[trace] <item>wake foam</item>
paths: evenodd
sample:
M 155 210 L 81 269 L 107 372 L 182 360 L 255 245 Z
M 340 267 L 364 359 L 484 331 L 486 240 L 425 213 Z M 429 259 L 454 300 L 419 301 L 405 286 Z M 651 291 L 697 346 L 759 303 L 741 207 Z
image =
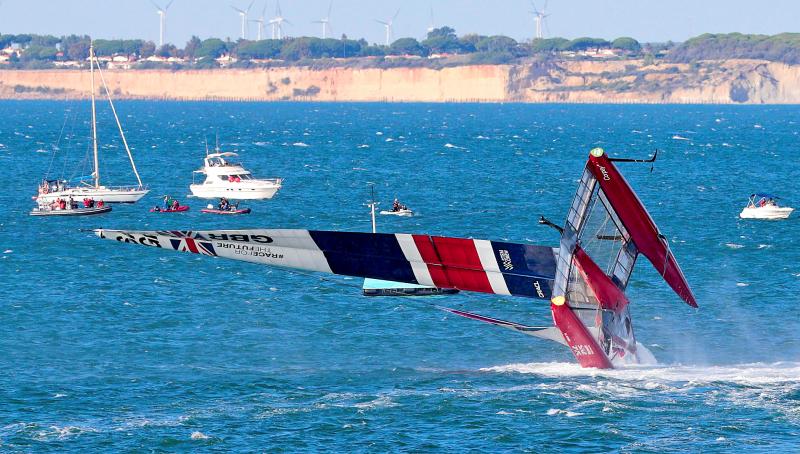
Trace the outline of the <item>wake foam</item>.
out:
M 575 363 L 552 363 L 520 363 L 497 366 L 480 369 L 485 372 L 533 374 L 545 377 L 599 377 L 627 381 L 643 381 L 655 383 L 674 383 L 679 382 L 695 384 L 726 383 L 739 385 L 756 386 L 783 384 L 800 384 L 800 363 L 788 362 L 766 363 L 754 363 L 712 366 L 680 365 L 624 365 L 617 369 L 607 370 L 584 368 Z

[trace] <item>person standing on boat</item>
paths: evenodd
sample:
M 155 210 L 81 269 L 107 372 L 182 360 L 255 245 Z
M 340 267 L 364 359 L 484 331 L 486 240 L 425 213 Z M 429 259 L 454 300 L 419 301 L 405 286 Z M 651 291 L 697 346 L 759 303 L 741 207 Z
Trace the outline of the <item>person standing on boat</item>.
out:
M 172 199 L 169 195 L 165 195 L 163 201 L 163 210 L 169 210 L 172 204 Z

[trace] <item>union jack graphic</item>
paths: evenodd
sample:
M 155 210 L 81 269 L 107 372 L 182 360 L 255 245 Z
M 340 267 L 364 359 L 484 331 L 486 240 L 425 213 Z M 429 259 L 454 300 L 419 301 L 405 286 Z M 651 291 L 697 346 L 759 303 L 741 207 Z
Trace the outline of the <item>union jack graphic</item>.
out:
M 202 235 L 189 231 L 170 231 L 166 233 L 170 236 L 178 238 L 176 239 L 170 238 L 169 240 L 174 250 L 184 252 L 188 252 L 210 256 L 217 256 L 212 243 L 205 241 L 197 241 L 200 239 L 205 239 Z

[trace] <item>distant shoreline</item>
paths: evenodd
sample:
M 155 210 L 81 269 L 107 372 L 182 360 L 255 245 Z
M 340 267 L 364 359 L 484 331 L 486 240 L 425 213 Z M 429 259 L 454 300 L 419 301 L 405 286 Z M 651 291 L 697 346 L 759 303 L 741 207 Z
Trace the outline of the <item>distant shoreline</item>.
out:
M 116 70 L 104 72 L 114 99 L 148 100 L 264 102 L 268 101 L 335 102 L 523 103 L 606 104 L 800 104 L 800 66 L 759 60 L 703 61 L 691 64 L 663 63 L 645 65 L 643 60 L 606 61 L 542 61 L 504 65 L 470 65 L 441 68 L 343 68 L 313 69 L 306 67 L 192 70 Z M 16 100 L 39 99 L 60 100 L 87 99 L 90 83 L 88 70 L 0 70 L 0 99 Z

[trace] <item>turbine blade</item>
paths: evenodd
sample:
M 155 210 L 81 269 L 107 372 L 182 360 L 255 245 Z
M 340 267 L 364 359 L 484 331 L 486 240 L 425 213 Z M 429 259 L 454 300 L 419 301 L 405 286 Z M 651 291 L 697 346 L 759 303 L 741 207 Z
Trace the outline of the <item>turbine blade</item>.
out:
M 329 4 L 328 12 L 326 18 L 326 19 L 329 18 L 331 13 L 333 0 L 331 0 Z
M 397 17 L 400 11 L 399 7 L 396 12 L 392 18 L 392 22 Z
M 170 0 L 167 4 L 164 9 L 165 11 L 169 9 L 171 5 L 174 1 L 175 0 Z
M 248 6 L 246 10 L 249 14 L 249 12 L 253 5 L 255 0 L 252 0 L 250 4 Z

